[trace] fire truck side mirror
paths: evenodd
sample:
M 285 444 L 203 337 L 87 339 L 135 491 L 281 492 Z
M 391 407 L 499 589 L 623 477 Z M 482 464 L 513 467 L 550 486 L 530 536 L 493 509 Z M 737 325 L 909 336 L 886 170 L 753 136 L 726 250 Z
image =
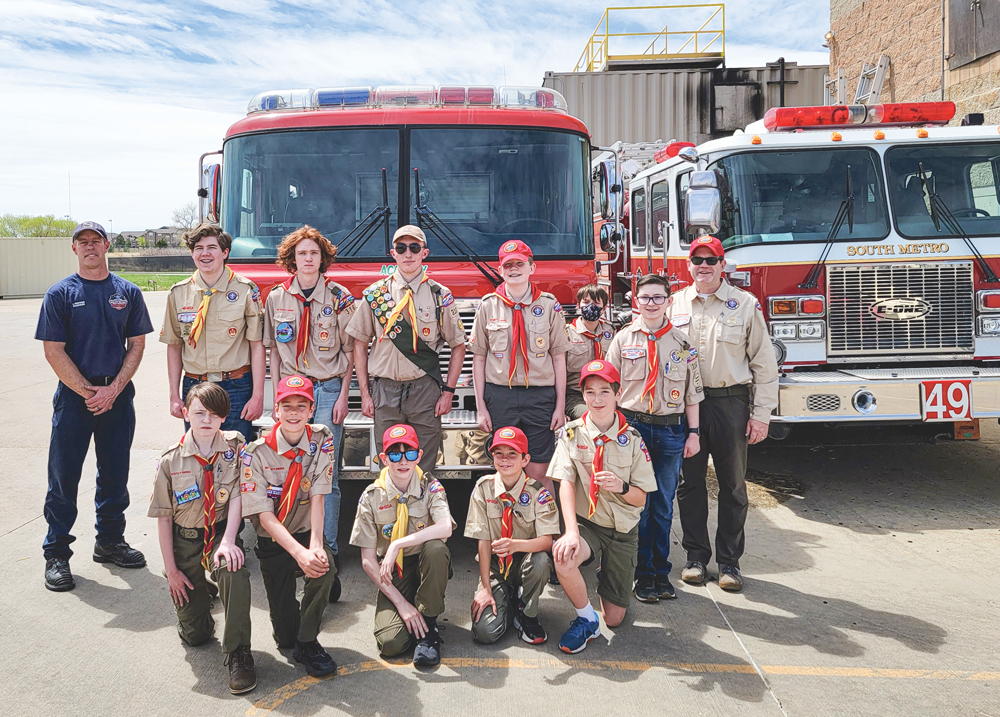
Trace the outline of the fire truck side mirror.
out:
M 597 170 L 598 177 L 600 212 L 602 218 L 606 220 L 614 219 L 617 207 L 620 205 L 621 185 L 616 182 L 614 166 L 613 162 L 601 162 Z
M 721 195 L 719 189 L 719 181 L 714 171 L 696 171 L 691 173 L 689 184 L 684 203 L 685 211 L 685 229 L 687 234 L 698 233 L 715 235 L 719 231 L 721 224 Z
M 606 253 L 610 253 L 614 251 L 616 245 L 620 238 L 619 234 L 615 229 L 613 224 L 606 223 L 601 226 L 599 239 L 601 251 Z
M 218 163 L 207 167 L 208 179 L 208 209 L 206 213 L 206 219 L 211 222 L 218 223 L 219 221 L 221 194 L 221 167 Z

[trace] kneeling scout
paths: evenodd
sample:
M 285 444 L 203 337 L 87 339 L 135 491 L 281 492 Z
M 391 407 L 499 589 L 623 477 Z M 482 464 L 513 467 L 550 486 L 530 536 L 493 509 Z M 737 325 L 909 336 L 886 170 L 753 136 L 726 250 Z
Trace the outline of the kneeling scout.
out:
M 422 454 L 415 429 L 409 425 L 397 424 L 384 431 L 380 460 L 384 466 L 378 479 L 366 488 L 359 502 L 350 543 L 361 548 L 363 570 L 378 588 L 374 626 L 374 633 L 381 655 L 393 658 L 414 647 L 414 666 L 433 666 L 440 662 L 440 638 L 436 619 L 444 610 L 445 591 L 451 572 L 451 555 L 446 543 L 455 526 L 442 485 L 418 466 Z
M 580 652 L 601 633 L 598 617 L 589 600 L 580 567 L 600 557 L 598 591 L 606 624 L 613 628 L 621 624 L 630 601 L 637 558 L 639 520 L 648 494 L 657 490 L 649 455 L 640 435 L 617 409 L 616 399 L 620 389 L 620 377 L 613 365 L 603 360 L 594 360 L 581 371 L 581 387 L 588 412 L 580 419 L 570 422 L 558 436 L 554 457 L 549 468 L 549 476 L 560 483 L 559 490 L 566 530 L 553 546 L 554 561 L 559 580 L 578 615 L 560 641 L 559 649 L 569 653 Z
M 221 646 L 230 670 L 229 689 L 234 694 L 249 692 L 257 685 L 256 674 L 251 651 L 250 582 L 239 532 L 242 523 L 240 494 L 238 488 L 244 440 L 240 432 L 219 430 L 231 410 L 228 394 L 218 384 L 203 382 L 190 389 L 185 399 L 184 418 L 192 427 L 178 442 L 165 451 L 159 461 L 148 516 L 158 518 L 158 536 L 170 594 L 175 604 L 180 638 L 190 646 L 201 645 L 212 637 L 215 623 L 211 611 L 214 587 L 205 579 L 207 570 L 218 585 L 225 614 L 225 627 Z
M 323 615 L 336 574 L 333 553 L 324 540 L 324 496 L 331 492 L 332 463 L 335 459 L 334 441 L 328 427 L 307 424 L 314 410 L 313 387 L 309 379 L 293 375 L 282 379 L 276 386 L 274 415 L 278 422 L 267 436 L 247 445 L 241 487 L 244 515 L 249 517 L 258 535 L 257 554 L 267 595 L 274 637 L 280 650 L 294 648 L 293 658 L 304 665 L 310 675 L 317 677 L 334 673 L 337 665 L 317 641 Z M 296 600 L 296 569 L 305 575 L 302 605 Z
M 493 438 L 491 452 L 497 472 L 480 479 L 472 492 L 465 531 L 466 537 L 477 539 L 480 586 L 472 601 L 473 638 L 486 645 L 497 642 L 513 623 L 522 640 L 530 644 L 543 644 L 548 638 L 537 617 L 540 598 L 549 577 L 551 564 L 547 553 L 560 530 L 557 506 L 550 493 L 537 481 L 528 478 L 524 471 L 530 460 L 527 438 L 519 428 L 505 427 L 497 431 Z

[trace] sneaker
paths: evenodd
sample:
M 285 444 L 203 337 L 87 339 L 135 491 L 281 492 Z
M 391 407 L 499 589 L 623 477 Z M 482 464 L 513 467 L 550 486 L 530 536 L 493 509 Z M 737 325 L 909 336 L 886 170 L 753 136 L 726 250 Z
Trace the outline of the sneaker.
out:
M 128 545 L 123 539 L 112 543 L 95 543 L 93 555 L 93 561 L 100 563 L 112 563 L 119 567 L 132 569 L 145 567 L 146 563 L 144 554 Z
M 294 660 L 304 665 L 308 674 L 314 677 L 321 677 L 335 673 L 337 668 L 336 664 L 332 658 L 317 641 L 313 640 L 308 642 L 296 641 L 293 656 Z
M 683 568 L 681 575 L 681 579 L 686 583 L 694 585 L 704 585 L 706 578 L 706 568 L 703 563 L 696 561 L 688 561 Z
M 599 621 L 591 622 L 580 616 L 574 619 L 569 628 L 560 639 L 559 648 L 566 653 L 575 654 L 583 651 L 589 642 L 600 636 L 600 626 Z
M 557 572 L 554 563 L 553 559 L 550 568 L 550 573 L 548 581 L 550 585 L 560 585 Z
M 57 558 L 49 558 L 46 562 L 44 575 L 46 588 L 51 591 L 61 592 L 71 590 L 75 588 L 75 581 L 70 570 L 68 558 Z
M 740 570 L 738 567 L 732 565 L 719 563 L 719 577 L 718 584 L 721 589 L 731 592 L 740 592 L 743 587 L 743 581 Z
M 242 694 L 253 690 L 257 684 L 257 679 L 254 662 L 249 645 L 241 645 L 226 656 L 223 663 L 229 667 L 229 689 L 232 694 Z
M 414 649 L 413 664 L 416 667 L 432 667 L 440 664 L 440 644 L 444 643 L 436 625 L 428 625 L 428 630 L 425 636 L 418 641 Z
M 634 593 L 638 601 L 646 603 L 658 603 L 659 597 L 654 576 L 648 575 L 641 576 L 637 576 L 634 588 Z
M 523 611 L 518 610 L 514 617 L 513 623 L 521 638 L 525 643 L 536 645 L 545 643 L 547 640 L 547 635 L 537 618 L 524 615 Z
M 655 588 L 657 597 L 661 600 L 672 600 L 677 598 L 674 588 L 667 575 L 657 575 L 655 579 Z

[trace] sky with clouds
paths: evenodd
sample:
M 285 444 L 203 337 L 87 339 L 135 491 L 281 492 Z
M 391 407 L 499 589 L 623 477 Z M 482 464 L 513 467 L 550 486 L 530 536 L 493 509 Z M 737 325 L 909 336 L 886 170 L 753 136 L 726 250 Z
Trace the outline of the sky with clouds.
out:
M 545 71 L 571 71 L 607 5 L 593 0 L 526 0 L 517 2 L 436 0 L 333 2 L 326 0 L 150 0 L 1 0 L 0 5 L 0 92 L 6 101 L 0 115 L 0 214 L 47 214 L 99 221 L 116 231 L 146 229 L 169 223 L 173 210 L 194 199 L 199 154 L 219 148 L 227 127 L 244 115 L 249 98 L 265 89 L 351 85 L 464 83 L 540 85 Z M 728 67 L 759 66 L 780 56 L 800 64 L 828 64 L 828 55 L 820 43 L 829 26 L 829 3 L 822 0 L 732 0 L 726 4 L 726 51 Z

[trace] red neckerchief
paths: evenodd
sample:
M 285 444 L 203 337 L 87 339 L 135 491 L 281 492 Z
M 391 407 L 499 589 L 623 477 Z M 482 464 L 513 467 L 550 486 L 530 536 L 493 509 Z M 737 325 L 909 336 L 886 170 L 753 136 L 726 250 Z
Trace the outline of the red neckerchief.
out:
M 529 284 L 530 301 L 526 304 L 514 301 L 507 296 L 506 281 L 493 292 L 505 305 L 512 309 L 513 315 L 512 325 L 513 333 L 513 350 L 510 357 L 508 382 L 511 387 L 515 373 L 518 355 L 520 355 L 524 367 L 525 379 L 525 385 L 528 386 L 528 375 L 529 371 L 526 329 L 524 319 L 523 310 L 527 308 L 539 298 L 542 292 L 532 284 Z
M 208 461 L 196 453 L 193 456 L 202 467 L 203 471 L 203 517 L 205 529 L 201 563 L 206 570 L 211 571 L 211 550 L 215 536 L 216 506 L 214 488 L 214 467 L 219 454 L 217 450 Z M 184 443 L 185 434 L 180 441 L 180 445 Z
M 601 343 L 603 332 L 599 331 L 596 334 L 587 330 L 584 326 L 582 317 L 578 317 L 574 324 L 576 328 L 584 337 L 593 341 L 595 354 L 593 359 L 598 360 L 603 359 L 604 355 Z M 597 326 L 600 327 L 599 321 Z
M 602 433 L 595 438 L 595 453 L 592 462 L 592 470 L 588 495 L 589 509 L 588 517 L 592 517 L 596 509 L 599 491 L 599 487 L 595 480 L 596 473 L 604 470 L 603 464 L 604 446 L 613 439 Z M 625 432 L 629 425 L 626 418 L 621 412 L 616 410 L 616 415 L 618 419 L 618 428 L 614 441 Z M 589 416 L 590 411 L 587 411 L 582 418 L 585 422 Z
M 641 319 L 637 319 L 639 330 L 647 335 L 647 351 L 648 373 L 640 399 L 649 396 L 649 412 L 653 413 L 655 390 L 659 367 L 659 360 L 655 342 L 672 328 L 672 324 L 668 318 L 665 325 L 655 332 L 651 332 L 641 323 Z
M 292 461 L 288 470 L 288 474 L 283 485 L 277 515 L 278 520 L 283 523 L 290 513 L 301 485 L 302 473 L 302 457 L 306 452 L 298 448 L 293 448 L 279 455 Z M 275 424 L 271 432 L 265 439 L 265 444 L 275 452 L 278 453 L 277 438 L 280 422 Z M 306 442 L 311 441 L 311 430 L 307 423 L 306 430 Z

